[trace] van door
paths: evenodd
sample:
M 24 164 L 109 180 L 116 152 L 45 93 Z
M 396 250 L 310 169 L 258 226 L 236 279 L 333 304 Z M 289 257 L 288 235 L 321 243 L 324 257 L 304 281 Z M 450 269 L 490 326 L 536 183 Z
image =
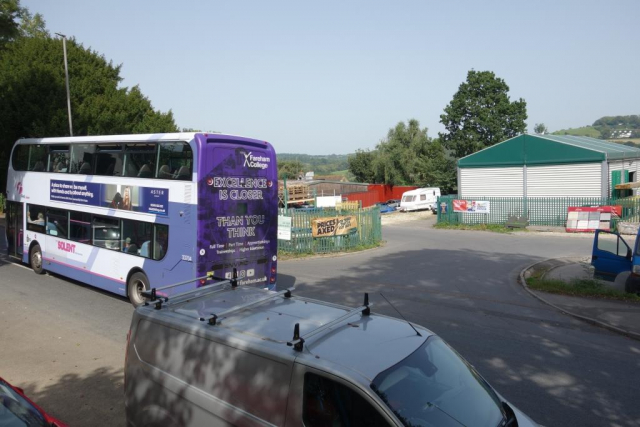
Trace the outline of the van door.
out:
M 632 251 L 624 239 L 619 234 L 598 230 L 596 230 L 594 240 L 591 263 L 595 270 L 593 277 L 613 282 L 620 273 L 630 271 L 632 267 Z
M 287 408 L 286 427 L 322 427 L 336 425 L 358 427 L 380 427 L 401 426 L 371 396 L 355 385 L 337 376 L 296 362 L 290 389 Z

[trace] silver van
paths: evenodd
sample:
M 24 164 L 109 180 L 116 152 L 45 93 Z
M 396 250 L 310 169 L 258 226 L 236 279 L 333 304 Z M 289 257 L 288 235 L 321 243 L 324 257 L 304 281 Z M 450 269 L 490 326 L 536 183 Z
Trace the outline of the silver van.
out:
M 492 426 L 536 426 L 534 422 L 502 398 L 480 375 L 477 371 L 440 338 L 427 329 L 398 319 L 371 313 L 367 295 L 361 308 L 351 308 L 294 296 L 291 290 L 278 292 L 239 286 L 232 281 L 199 288 L 169 299 L 157 296 L 155 289 L 149 292 L 150 302 L 136 309 L 129 332 L 125 368 L 125 401 L 128 426 L 293 426 L 320 427 L 345 426 Z

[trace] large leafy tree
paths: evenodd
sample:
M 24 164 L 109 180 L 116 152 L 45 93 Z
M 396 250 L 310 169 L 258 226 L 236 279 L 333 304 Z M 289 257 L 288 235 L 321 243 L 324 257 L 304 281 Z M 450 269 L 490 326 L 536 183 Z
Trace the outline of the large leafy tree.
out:
M 375 151 L 363 150 L 357 150 L 356 153 L 348 157 L 348 169 L 354 177 L 357 182 L 370 183 L 375 182 L 375 176 L 373 163 L 377 153 Z
M 460 158 L 525 132 L 527 115 L 526 108 L 526 102 L 521 98 L 516 101 L 511 102 L 508 94 L 509 88 L 503 79 L 496 77 L 493 72 L 470 70 L 467 76 L 467 80 L 461 84 L 450 103 L 445 107 L 444 112 L 440 117 L 440 122 L 445 126 L 446 132 L 439 135 L 443 144 L 447 149 L 451 150 L 456 158 Z
M 349 158 L 349 169 L 360 181 L 398 185 L 436 186 L 441 188 L 445 192 L 450 192 L 455 186 L 455 165 L 453 160 L 439 141 L 429 138 L 425 127 L 421 129 L 418 120 L 412 119 L 406 123 L 400 122 L 394 128 L 390 129 L 385 139 L 379 143 L 374 151 L 359 151 Z
M 19 0 L 0 0 L 0 49 L 8 43 L 21 36 L 43 36 L 48 35 L 42 15 L 38 14 L 32 15 L 27 8 L 20 6 Z
M 10 151 L 13 144 L 19 137 L 44 137 L 69 135 L 62 41 L 49 37 L 40 25 L 32 20 L 31 31 L 36 36 L 21 36 L 6 45 L 0 54 L 0 179 L 4 180 Z M 149 99 L 145 97 L 137 86 L 132 88 L 120 87 L 120 66 L 115 66 L 97 53 L 70 39 L 67 43 L 70 89 L 74 136 L 90 135 L 171 132 L 178 130 L 171 111 L 164 113 L 154 110 Z
M 20 16 L 21 10 L 18 0 L 0 0 L 0 48 L 9 42 L 13 40 L 20 34 L 19 29 L 19 24 L 18 20 Z

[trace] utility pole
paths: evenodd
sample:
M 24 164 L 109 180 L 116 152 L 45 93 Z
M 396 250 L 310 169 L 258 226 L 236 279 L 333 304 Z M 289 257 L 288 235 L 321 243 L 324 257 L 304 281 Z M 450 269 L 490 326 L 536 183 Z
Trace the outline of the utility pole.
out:
M 70 136 L 73 136 L 72 120 L 71 107 L 70 95 L 69 82 L 69 78 L 67 60 L 66 39 L 66 35 L 59 33 L 54 33 L 61 37 L 63 41 L 64 64 L 65 72 L 66 85 L 67 97 L 68 112 L 69 124 Z

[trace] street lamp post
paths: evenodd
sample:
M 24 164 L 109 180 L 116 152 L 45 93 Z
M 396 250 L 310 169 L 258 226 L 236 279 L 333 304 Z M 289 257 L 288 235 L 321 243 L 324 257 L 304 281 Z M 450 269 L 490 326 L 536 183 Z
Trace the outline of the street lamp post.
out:
M 70 136 L 73 136 L 72 120 L 71 109 L 70 92 L 69 85 L 69 78 L 67 61 L 66 40 L 66 35 L 60 33 L 56 33 L 56 35 L 60 36 L 63 40 L 64 65 L 65 69 L 66 88 L 67 94 L 68 116 L 69 120 L 69 124 Z

